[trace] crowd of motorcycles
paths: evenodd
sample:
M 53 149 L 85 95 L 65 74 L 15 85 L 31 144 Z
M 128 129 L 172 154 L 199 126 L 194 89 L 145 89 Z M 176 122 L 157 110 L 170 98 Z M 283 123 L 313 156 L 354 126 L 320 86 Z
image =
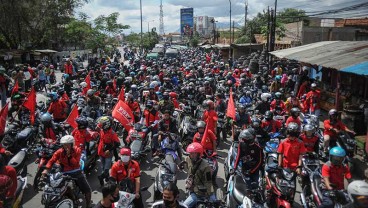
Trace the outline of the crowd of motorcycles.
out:
M 72 80 L 73 85 L 69 94 L 70 100 L 68 104 L 71 110 L 76 104 L 81 115 L 88 119 L 88 126 L 93 139 L 89 144 L 87 150 L 81 157 L 81 169 L 88 175 L 95 169 L 98 160 L 97 149 L 100 135 L 97 130 L 98 117 L 102 115 L 110 115 L 113 108 L 118 101 L 117 95 L 105 94 L 106 81 L 113 78 L 117 79 L 117 87 L 119 91 L 124 84 L 125 91 L 133 96 L 136 101 L 143 107 L 148 100 L 144 97 L 151 87 L 155 88 L 156 94 L 160 101 L 164 92 L 170 92 L 170 96 L 179 101 L 180 107 L 176 109 L 172 116 L 177 120 L 178 133 L 165 133 L 160 145 L 159 165 L 154 180 L 154 200 L 162 199 L 163 188 L 166 184 L 179 181 L 177 161 L 180 157 L 178 148 L 186 155 L 186 147 L 193 142 L 193 136 L 197 131 L 196 122 L 201 119 L 205 110 L 202 104 L 205 100 L 210 99 L 214 100 L 214 93 L 221 93 L 227 103 L 231 87 L 235 103 L 239 106 L 239 98 L 246 92 L 250 92 L 252 100 L 246 107 L 248 115 L 263 120 L 263 115 L 253 109 L 259 102 L 271 102 L 275 95 L 268 90 L 268 86 L 273 81 L 267 68 L 260 67 L 252 78 L 242 77 L 238 84 L 228 82 L 231 73 L 223 74 L 224 71 L 233 72 L 222 60 L 220 56 L 213 54 L 210 62 L 206 62 L 206 53 L 197 49 L 181 50 L 177 59 L 146 60 L 133 57 L 129 59 L 129 63 L 123 66 L 117 63 L 106 64 L 101 71 L 103 79 L 97 76 L 91 78 L 92 88 L 99 92 L 102 99 L 101 106 L 89 106 L 82 92 L 82 83 L 87 75 L 87 69 L 82 68 L 78 70 Z M 218 112 L 217 133 L 219 147 L 224 143 L 231 140 L 231 144 L 224 162 L 226 185 L 223 196 L 217 196 L 218 202 L 212 202 L 204 198 L 199 204 L 209 207 L 292 207 L 295 199 L 296 183 L 301 183 L 302 191 L 300 195 L 300 200 L 303 207 L 318 207 L 321 203 L 321 165 L 323 138 L 322 130 L 319 124 L 319 118 L 313 115 L 301 114 L 302 125 L 313 125 L 319 138 L 320 152 L 303 155 L 303 170 L 300 176 L 291 170 L 278 167 L 277 158 L 277 149 L 280 142 L 286 136 L 283 128 L 278 132 L 269 134 L 270 138 L 263 146 L 265 158 L 263 166 L 260 170 L 259 182 L 252 187 L 245 186 L 250 176 L 237 169 L 232 172 L 239 142 L 234 139 L 225 139 L 234 137 L 234 132 L 243 130 L 246 126 L 233 130 L 229 119 L 224 112 Z M 28 183 L 32 184 L 35 191 L 43 191 L 42 204 L 46 207 L 73 207 L 75 200 L 66 196 L 68 186 L 72 185 L 75 198 L 80 198 L 80 192 L 71 178 L 64 176 L 56 165 L 46 178 L 42 177 L 42 172 L 56 150 L 61 147 L 59 143 L 47 138 L 41 137 L 45 127 L 40 118 L 48 110 L 49 101 L 41 101 L 37 103 L 35 124 L 31 125 L 29 112 L 25 110 L 20 111 L 18 117 L 8 124 L 1 141 L 2 146 L 14 155 L 8 157 L 8 164 L 16 169 L 18 177 L 18 185 L 14 207 L 21 207 L 23 194 Z M 139 123 L 134 123 L 132 128 L 128 133 L 116 119 L 112 128 L 118 133 L 122 146 L 129 146 L 132 152 L 132 159 L 141 163 L 151 151 L 148 127 Z M 355 144 L 353 138 L 347 132 L 341 134 L 335 145 L 341 146 L 347 153 L 347 163 L 354 156 Z M 134 197 L 133 190 L 122 186 L 118 207 L 132 207 L 132 201 Z M 71 133 L 72 129 L 67 123 L 60 123 L 52 122 L 52 128 L 56 130 L 58 139 Z M 218 172 L 218 154 L 205 157 L 215 174 Z M 64 89 L 64 78 L 48 87 L 50 91 L 62 93 Z M 27 173 L 27 167 L 28 161 L 36 156 L 37 173 Z M 350 201 L 348 195 L 344 192 L 345 199 L 337 198 L 335 207 L 346 206 Z M 285 121 L 287 114 L 279 115 L 275 114 L 274 119 Z M 260 77 L 264 83 L 261 87 L 254 81 L 254 77 Z M 203 89 L 205 85 L 213 90 L 212 94 L 206 94 Z M 34 174 L 34 182 L 27 181 L 27 174 Z M 210 73 L 213 67 L 220 68 L 220 73 Z M 164 80 L 160 83 L 160 68 L 164 74 Z M 101 65 L 89 66 L 88 70 L 100 68 Z M 289 92 L 285 92 L 283 97 L 287 98 Z M 175 76 L 178 82 L 172 81 Z M 158 108 L 158 102 L 154 106 Z

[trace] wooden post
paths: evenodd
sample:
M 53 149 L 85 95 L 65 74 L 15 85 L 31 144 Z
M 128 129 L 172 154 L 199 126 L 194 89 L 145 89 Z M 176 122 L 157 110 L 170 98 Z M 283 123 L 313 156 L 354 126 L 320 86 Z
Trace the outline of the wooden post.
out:
M 340 91 L 339 93 L 340 89 L 340 73 L 341 72 L 337 71 L 336 80 L 337 80 L 336 84 L 336 88 L 335 101 L 335 108 L 338 112 L 339 110 L 339 105 Z

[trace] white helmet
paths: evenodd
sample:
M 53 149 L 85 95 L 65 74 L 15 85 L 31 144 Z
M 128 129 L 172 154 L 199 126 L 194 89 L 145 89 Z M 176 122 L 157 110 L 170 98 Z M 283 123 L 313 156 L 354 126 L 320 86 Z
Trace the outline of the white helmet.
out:
M 60 140 L 60 144 L 74 144 L 75 139 L 74 138 L 72 135 L 67 135 L 63 136 Z
M 86 82 L 82 82 L 81 81 L 80 86 L 83 88 L 87 87 L 87 83 Z
M 269 93 L 262 93 L 261 96 L 261 100 L 264 101 L 268 101 L 268 100 L 271 96 L 271 94 Z
M 349 184 L 347 189 L 348 191 L 349 197 L 353 200 L 356 207 L 366 207 L 368 200 L 368 183 L 362 180 L 355 180 Z

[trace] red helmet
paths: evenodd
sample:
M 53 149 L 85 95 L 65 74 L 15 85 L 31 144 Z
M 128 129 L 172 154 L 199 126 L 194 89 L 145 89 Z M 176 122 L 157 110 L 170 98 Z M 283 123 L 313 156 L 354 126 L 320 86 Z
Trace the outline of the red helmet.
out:
M 188 145 L 187 150 L 186 148 L 187 153 L 200 153 L 198 154 L 202 155 L 204 150 L 201 144 L 196 142 L 193 142 L 195 143 L 190 143 L 192 144 Z
M 122 149 L 121 147 L 120 154 L 122 155 L 126 155 L 131 156 L 131 150 L 129 148 L 123 147 Z
M 177 93 L 173 92 L 170 92 L 169 95 L 171 98 L 177 98 Z

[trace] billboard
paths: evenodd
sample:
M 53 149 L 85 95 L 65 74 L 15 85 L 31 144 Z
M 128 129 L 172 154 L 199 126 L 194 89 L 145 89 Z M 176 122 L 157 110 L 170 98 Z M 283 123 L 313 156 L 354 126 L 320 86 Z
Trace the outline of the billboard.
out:
M 180 10 L 180 21 L 181 19 L 180 25 L 181 35 L 185 35 L 189 36 L 193 34 L 193 8 L 184 8 Z

